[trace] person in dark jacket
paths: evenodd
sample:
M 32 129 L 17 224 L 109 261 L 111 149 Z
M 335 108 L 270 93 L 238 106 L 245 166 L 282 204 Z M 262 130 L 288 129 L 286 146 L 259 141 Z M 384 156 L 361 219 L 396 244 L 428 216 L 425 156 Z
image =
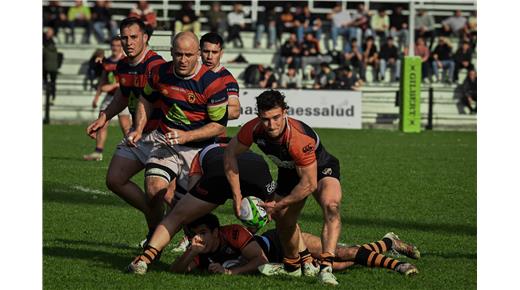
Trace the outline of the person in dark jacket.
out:
M 463 84 L 463 93 L 462 100 L 461 100 L 464 105 L 469 108 L 471 114 L 476 114 L 477 110 L 477 75 L 475 70 L 470 70 Z
M 455 61 L 454 78 L 454 82 L 458 82 L 458 75 L 461 69 L 465 69 L 469 71 L 474 69 L 474 65 L 472 64 L 473 50 L 472 50 L 469 42 L 465 41 L 462 46 L 458 49 L 454 57 Z
M 52 27 L 48 27 L 43 36 L 43 80 L 45 87 L 45 91 L 47 100 L 49 100 L 49 104 L 53 106 L 56 96 L 56 81 L 60 64 L 60 54 L 57 49 L 55 43 L 53 39 L 54 35 L 54 31 Z

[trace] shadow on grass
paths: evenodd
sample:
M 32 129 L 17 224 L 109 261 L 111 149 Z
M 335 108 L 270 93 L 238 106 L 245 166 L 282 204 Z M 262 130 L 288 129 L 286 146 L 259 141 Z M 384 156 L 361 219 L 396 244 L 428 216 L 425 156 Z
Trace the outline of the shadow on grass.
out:
M 60 239 L 54 239 L 55 242 L 61 243 L 69 245 L 81 245 L 85 246 L 102 247 L 107 247 L 120 249 L 127 250 L 136 250 L 136 246 L 130 246 L 129 244 L 121 243 L 111 243 L 107 242 L 91 241 L 80 240 Z
M 450 252 L 421 252 L 422 259 L 423 258 L 427 256 L 431 256 L 443 258 L 448 259 L 469 259 L 476 260 L 477 258 L 477 253 L 470 253 Z
M 72 188 L 66 184 L 54 182 L 44 181 L 43 186 L 43 201 L 46 202 L 69 203 L 74 204 L 103 205 L 119 206 L 123 207 L 127 205 L 114 194 L 99 194 L 93 193 L 81 192 Z
M 85 161 L 80 157 L 73 157 L 55 156 L 44 156 L 44 159 L 56 160 L 73 161 Z
M 343 224 L 348 225 L 356 225 L 372 227 L 377 226 L 387 228 L 389 231 L 397 229 L 404 229 L 428 232 L 455 234 L 477 236 L 477 230 L 476 226 L 456 224 L 437 223 L 419 222 L 404 221 L 400 220 L 390 219 L 363 218 L 355 217 L 342 217 Z M 323 217 L 319 214 L 302 212 L 300 219 L 300 221 L 321 221 Z

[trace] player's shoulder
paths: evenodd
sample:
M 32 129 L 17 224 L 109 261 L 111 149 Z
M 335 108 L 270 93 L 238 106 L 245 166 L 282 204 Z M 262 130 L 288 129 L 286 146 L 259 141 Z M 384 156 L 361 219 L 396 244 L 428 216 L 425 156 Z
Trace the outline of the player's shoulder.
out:
M 237 248 L 241 248 L 251 240 L 253 236 L 243 225 L 235 224 L 223 226 L 219 229 L 221 234 L 228 243 L 232 246 Z
M 144 62 L 148 68 L 149 66 L 150 68 L 158 65 L 166 63 L 166 62 L 163 57 L 158 54 L 154 51 L 150 49 L 146 54 L 143 60 L 143 64 Z
M 256 117 L 251 120 L 247 122 L 242 126 L 241 130 L 248 131 L 252 134 L 253 133 L 257 133 L 263 130 L 263 126 L 261 126 L 261 119 L 258 117 Z
M 299 138 L 308 137 L 314 139 L 316 139 L 317 135 L 315 131 L 308 125 L 302 121 L 289 117 L 287 118 L 288 122 L 288 127 L 289 125 L 290 129 L 291 138 Z

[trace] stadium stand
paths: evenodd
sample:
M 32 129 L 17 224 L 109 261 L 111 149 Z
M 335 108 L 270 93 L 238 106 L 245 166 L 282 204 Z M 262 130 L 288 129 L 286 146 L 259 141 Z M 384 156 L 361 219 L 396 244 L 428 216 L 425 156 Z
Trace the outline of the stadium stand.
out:
M 57 36 L 57 47 L 64 55 L 64 60 L 57 83 L 57 96 L 56 101 L 50 112 L 52 122 L 81 122 L 90 121 L 97 117 L 97 111 L 91 108 L 91 100 L 94 92 L 84 87 L 87 64 L 92 52 L 97 48 L 101 48 L 108 52 L 110 46 L 97 43 L 92 35 L 91 44 L 66 44 L 65 33 L 60 30 Z M 476 130 L 477 117 L 469 113 L 459 101 L 463 83 L 466 77 L 467 70 L 460 70 L 457 83 L 451 84 L 433 83 L 425 82 L 422 87 L 421 108 L 423 124 L 427 124 L 428 100 L 429 89 L 433 88 L 434 95 L 433 128 L 438 129 Z M 244 71 L 249 64 L 260 64 L 264 66 L 274 66 L 279 56 L 279 48 L 267 48 L 267 37 L 261 37 L 260 49 L 254 48 L 255 36 L 255 11 L 265 11 L 265 1 L 237 1 L 243 4 L 243 8 L 246 13 L 246 28 L 241 32 L 244 48 L 234 48 L 228 43 L 222 62 L 238 80 L 241 87 L 245 87 L 243 77 Z M 398 124 L 399 108 L 396 104 L 396 94 L 399 90 L 399 83 L 389 83 L 390 69 L 385 72 L 385 82 L 373 82 L 372 66 L 368 66 L 366 71 L 367 81 L 362 87 L 362 116 L 363 128 L 397 128 Z M 181 1 L 159 1 L 148 1 L 157 14 L 158 25 L 150 41 L 151 47 L 166 59 L 170 60 L 170 44 L 173 16 L 181 7 Z M 437 29 L 441 29 L 442 20 L 453 15 L 454 10 L 461 10 L 463 16 L 468 17 L 476 10 L 476 1 L 449 2 L 432 2 L 424 1 L 417 5 L 416 9 L 425 9 L 434 17 Z M 378 9 L 386 9 L 390 15 L 397 3 L 404 7 L 403 14 L 408 16 L 408 1 L 396 0 L 395 2 L 373 3 L 366 1 L 342 1 L 343 7 L 353 12 L 357 2 L 365 3 L 371 13 L 377 14 Z M 136 1 L 115 1 L 111 3 L 112 19 L 119 21 L 127 16 Z M 300 1 L 309 5 L 312 12 L 324 20 L 327 13 L 330 13 L 335 1 Z M 201 34 L 208 32 L 207 18 L 202 15 L 211 8 L 211 1 L 194 1 L 194 8 L 202 24 Z M 320 47 L 325 48 L 325 41 L 329 41 L 330 22 L 324 21 L 324 35 L 320 42 Z M 462 43 L 458 37 L 449 37 L 454 53 Z M 222 2 L 221 8 L 226 13 L 232 10 L 232 2 Z M 313 78 L 307 77 L 303 82 L 304 88 L 312 88 Z M 278 46 L 288 38 L 289 33 L 282 33 Z M 237 63 L 233 62 L 240 55 L 249 63 Z M 62 7 L 74 6 L 74 2 L 61 2 Z M 275 5 L 275 12 L 280 13 L 284 7 Z M 472 61 L 476 69 L 476 49 Z M 95 1 L 88 1 L 88 5 L 92 7 Z M 83 31 L 77 28 L 79 36 Z M 43 6 L 48 5 L 48 1 L 44 1 Z M 375 43 L 380 43 L 377 36 Z M 45 105 L 44 96 L 41 104 Z M 332 64 L 333 69 L 338 65 Z

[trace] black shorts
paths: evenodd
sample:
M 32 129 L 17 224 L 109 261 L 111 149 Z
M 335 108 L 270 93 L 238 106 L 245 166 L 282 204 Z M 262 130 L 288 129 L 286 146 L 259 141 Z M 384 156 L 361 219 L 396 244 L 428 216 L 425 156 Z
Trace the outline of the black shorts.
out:
M 261 235 L 254 235 L 255 239 L 261 247 L 267 258 L 270 263 L 282 263 L 284 256 L 283 248 L 278 235 L 276 229 L 272 229 L 265 232 Z
M 299 183 L 300 179 L 295 169 L 289 169 L 279 168 L 278 173 L 277 188 L 276 193 L 281 196 L 285 196 L 289 195 L 294 187 Z M 319 181 L 325 177 L 332 177 L 340 180 L 340 168 L 338 159 L 331 155 L 329 157 L 323 164 L 318 166 L 317 179 Z

